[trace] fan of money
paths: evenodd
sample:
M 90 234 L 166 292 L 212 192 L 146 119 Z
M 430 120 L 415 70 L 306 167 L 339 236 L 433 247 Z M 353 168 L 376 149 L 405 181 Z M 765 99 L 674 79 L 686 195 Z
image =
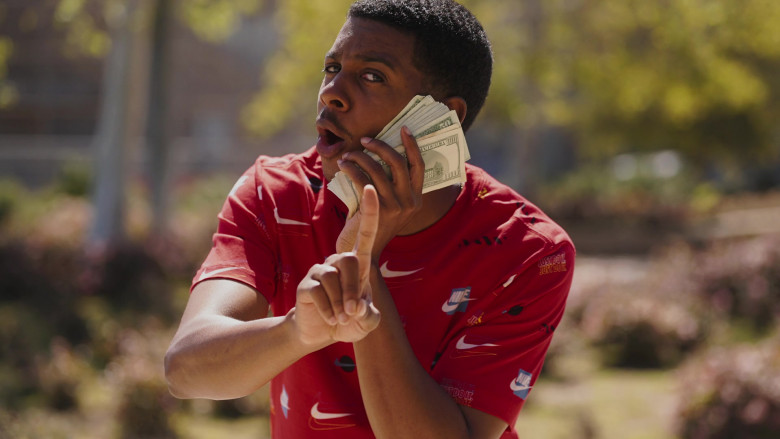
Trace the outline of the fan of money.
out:
M 405 157 L 405 149 L 402 143 L 400 130 L 404 126 L 408 127 L 416 139 L 425 165 L 424 181 L 422 193 L 426 193 L 458 183 L 465 182 L 465 163 L 470 157 L 464 134 L 456 112 L 440 102 L 435 101 L 431 96 L 418 96 L 414 97 L 398 115 L 386 125 L 376 138 L 388 144 Z M 328 185 L 328 189 L 337 195 L 349 209 L 349 218 L 355 213 L 359 206 L 359 196 L 350 178 L 339 170 Z M 381 164 L 387 175 L 391 177 L 390 167 L 375 154 L 368 152 L 371 157 Z

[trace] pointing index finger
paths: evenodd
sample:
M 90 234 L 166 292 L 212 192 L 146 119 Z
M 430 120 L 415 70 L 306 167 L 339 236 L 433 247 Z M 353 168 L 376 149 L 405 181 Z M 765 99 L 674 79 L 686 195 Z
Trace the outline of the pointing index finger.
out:
M 357 255 L 361 282 L 361 287 L 368 278 L 371 262 L 373 246 L 378 229 L 379 215 L 379 204 L 378 195 L 373 185 L 369 184 L 364 187 L 360 205 L 361 215 L 359 228 L 353 252 Z

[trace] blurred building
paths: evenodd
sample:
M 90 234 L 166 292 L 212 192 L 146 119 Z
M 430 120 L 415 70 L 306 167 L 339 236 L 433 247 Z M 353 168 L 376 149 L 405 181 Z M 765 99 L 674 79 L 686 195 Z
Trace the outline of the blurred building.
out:
M 78 164 L 91 165 L 92 143 L 99 111 L 104 67 L 102 59 L 75 53 L 66 46 L 66 28 L 54 22 L 56 2 L 44 0 L 4 0 L 0 6 L 0 36 L 11 37 L 14 52 L 8 60 L 6 80 L 14 87 L 17 97 L 12 105 L 0 109 L 0 178 L 9 177 L 16 178 L 31 186 L 40 186 L 57 177 L 64 165 Z M 276 34 L 269 11 L 245 18 L 228 40 L 217 45 L 201 40 L 175 18 L 171 21 L 168 95 L 169 99 L 168 135 L 171 140 L 172 165 L 175 176 L 218 169 L 244 169 L 263 148 L 258 141 L 247 137 L 240 126 L 240 111 L 261 85 L 261 66 L 276 44 Z M 136 65 L 131 90 L 131 99 L 145 100 L 149 46 L 140 38 L 134 56 Z M 130 142 L 128 166 L 142 174 L 144 159 L 143 114 L 134 114 L 137 140 Z

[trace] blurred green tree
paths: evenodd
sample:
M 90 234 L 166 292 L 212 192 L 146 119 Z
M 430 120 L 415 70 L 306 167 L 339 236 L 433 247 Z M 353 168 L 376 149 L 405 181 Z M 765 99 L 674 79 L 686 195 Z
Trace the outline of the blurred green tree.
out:
M 780 2 L 765 0 L 527 0 L 520 3 L 512 0 L 462 1 L 480 18 L 494 45 L 496 64 L 491 94 L 482 118 L 505 129 L 511 126 L 530 134 L 521 138 L 533 142 L 533 131 L 549 126 L 561 127 L 573 133 L 583 157 L 603 157 L 626 151 L 676 149 L 692 159 L 741 164 L 747 159 L 778 157 L 777 122 L 780 118 L 780 30 Z M 296 120 L 310 120 L 318 81 L 319 62 L 343 20 L 349 0 L 291 0 L 276 4 L 282 44 L 265 70 L 266 86 L 246 109 L 243 120 L 251 131 L 263 136 L 271 135 Z
M 617 153 L 673 149 L 682 153 L 694 163 L 741 167 L 749 160 L 774 161 L 780 156 L 780 137 L 776 121 L 780 119 L 780 18 L 780 2 L 769 0 L 562 0 L 490 1 L 462 0 L 481 20 L 492 41 L 497 59 L 491 95 L 483 112 L 482 124 L 509 133 L 508 143 L 532 151 L 539 148 L 540 133 L 552 126 L 570 132 L 582 157 L 605 158 Z M 311 125 L 315 104 L 314 99 L 321 76 L 321 60 L 342 22 L 351 0 L 288 0 L 268 3 L 273 8 L 280 37 L 279 47 L 264 69 L 264 86 L 242 113 L 243 122 L 251 132 L 266 138 L 284 129 Z M 117 13 L 133 5 L 135 13 L 126 23 L 131 31 L 153 36 L 152 46 L 160 49 L 150 68 L 152 79 L 155 67 L 164 64 L 165 23 L 152 20 L 163 7 L 173 7 L 175 18 L 187 24 L 199 37 L 218 43 L 237 27 L 242 16 L 258 11 L 267 2 L 260 0 L 58 0 L 54 19 L 66 30 L 65 46 L 70 50 L 94 56 L 105 56 L 117 47 Z M 0 81 L 12 43 L 0 35 Z M 147 104 L 164 108 L 163 93 L 150 93 Z M 164 165 L 164 140 L 156 143 L 160 161 Z M 0 82 L 0 102 L 9 94 Z M 106 88 L 110 80 L 118 74 L 106 74 Z M 164 84 L 164 73 L 158 73 L 159 84 Z M 164 120 L 164 113 L 153 120 Z
M 145 127 L 153 216 L 153 232 L 158 233 L 164 232 L 167 216 L 167 174 L 168 150 L 166 89 L 170 22 L 174 16 L 191 28 L 195 34 L 208 41 L 217 42 L 226 39 L 237 26 L 242 15 L 254 13 L 263 4 L 263 0 L 59 0 L 55 10 L 55 20 L 65 32 L 65 50 L 88 56 L 105 57 L 106 61 L 101 107 L 95 139 L 96 159 L 94 188 L 95 218 L 90 235 L 90 243 L 99 245 L 122 239 L 124 231 L 124 183 L 125 145 L 128 140 L 129 125 L 143 124 L 129 119 L 133 105 L 145 105 Z M 131 82 L 136 91 L 141 84 L 147 86 L 144 104 L 128 95 Z M 148 47 L 148 61 L 140 61 L 146 64 L 145 72 L 140 71 L 133 53 L 144 52 L 144 44 Z

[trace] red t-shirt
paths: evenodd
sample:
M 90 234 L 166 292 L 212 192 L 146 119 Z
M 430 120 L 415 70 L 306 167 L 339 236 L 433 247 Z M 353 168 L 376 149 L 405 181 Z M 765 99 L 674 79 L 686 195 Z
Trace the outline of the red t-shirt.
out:
M 560 323 L 572 278 L 575 250 L 567 234 L 531 203 L 475 166 L 467 165 L 467 181 L 452 208 L 436 224 L 414 235 L 397 237 L 388 244 L 379 259 L 381 272 L 398 309 L 410 343 L 420 363 L 457 403 L 478 409 L 505 420 L 510 425 L 503 438 L 515 438 L 514 424 L 521 408 L 540 371 L 554 329 Z M 193 286 L 203 279 L 224 278 L 245 283 L 265 296 L 275 315 L 285 315 L 295 304 L 297 285 L 311 267 L 335 252 L 335 241 L 345 222 L 347 208 L 326 188 L 318 155 L 313 148 L 302 154 L 273 158 L 261 156 L 234 186 L 221 212 L 213 248 L 193 280 Z M 351 343 L 337 343 L 302 358 L 271 381 L 271 428 L 274 438 L 371 438 L 372 434 L 362 402 Z

